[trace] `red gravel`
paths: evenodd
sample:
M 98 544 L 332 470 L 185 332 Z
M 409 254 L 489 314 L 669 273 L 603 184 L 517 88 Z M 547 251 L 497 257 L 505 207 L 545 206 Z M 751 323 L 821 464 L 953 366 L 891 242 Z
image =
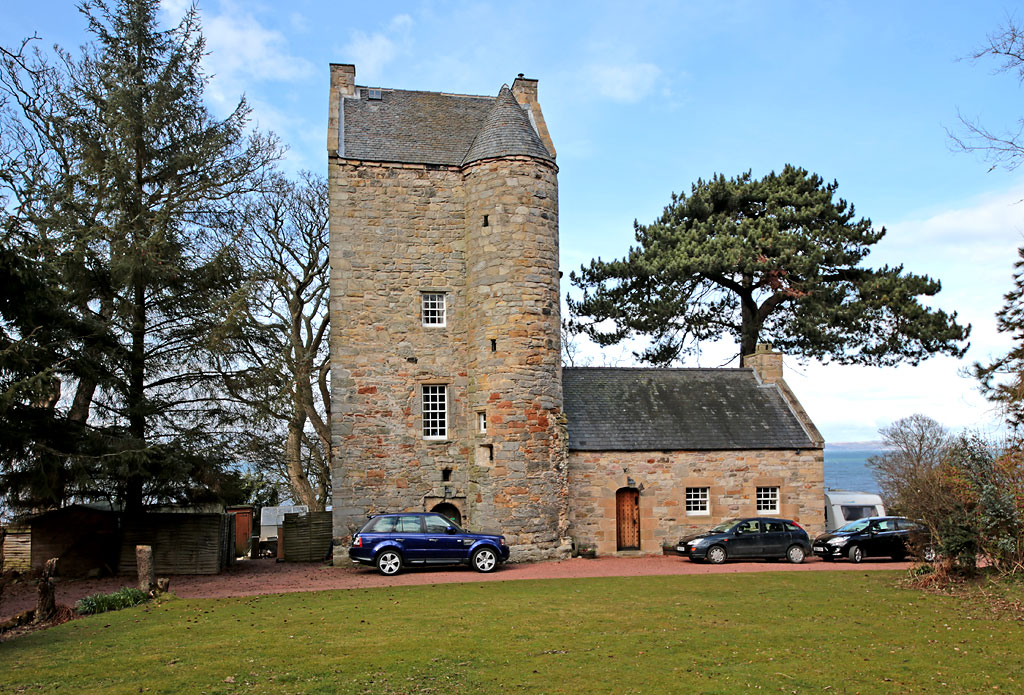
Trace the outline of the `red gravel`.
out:
M 171 592 L 182 598 L 214 598 L 309 591 L 466 582 L 623 576 L 679 575 L 778 571 L 833 571 L 907 569 L 911 563 L 869 559 L 858 565 L 844 561 L 830 563 L 809 557 L 803 564 L 793 565 L 786 562 L 728 562 L 722 565 L 696 564 L 677 556 L 647 556 L 643 557 L 607 557 L 506 565 L 489 574 L 481 574 L 464 567 L 408 569 L 393 577 L 380 576 L 374 568 L 349 565 L 338 567 L 307 563 L 278 563 L 272 559 L 242 560 L 220 575 L 193 575 L 171 576 Z M 111 592 L 123 586 L 135 584 L 132 577 L 121 576 L 108 578 L 58 581 L 56 598 L 59 603 L 71 606 L 81 597 L 100 592 Z M 26 581 L 7 586 L 0 604 L 0 622 L 35 604 L 35 582 Z

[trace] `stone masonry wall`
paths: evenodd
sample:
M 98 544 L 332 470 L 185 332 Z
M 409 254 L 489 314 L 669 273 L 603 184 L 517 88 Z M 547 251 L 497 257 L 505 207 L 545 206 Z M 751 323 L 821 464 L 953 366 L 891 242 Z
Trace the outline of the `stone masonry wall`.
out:
M 794 519 L 803 526 L 811 537 L 824 531 L 824 478 L 822 449 L 799 450 L 628 452 L 595 452 L 573 451 L 569 452 L 570 535 L 579 543 L 595 546 L 599 555 L 616 553 L 616 491 L 627 486 L 627 477 L 639 488 L 641 552 L 661 554 L 663 545 L 675 545 L 681 536 L 712 526 L 726 518 L 758 515 L 755 509 L 755 487 L 777 485 L 780 489 L 780 517 Z M 685 487 L 709 487 L 710 514 L 689 516 L 685 509 Z
M 486 432 L 476 431 L 476 452 L 471 470 L 469 496 L 475 523 L 503 530 L 518 559 L 532 559 L 557 555 L 565 534 L 567 503 L 565 492 L 564 438 L 559 436 L 562 413 L 558 256 L 557 183 L 555 166 L 526 157 L 507 157 L 475 163 L 465 170 L 467 266 L 466 302 L 468 315 L 472 316 L 468 356 L 469 380 L 467 400 L 472 411 L 486 414 Z
M 465 314 L 465 207 L 461 173 L 453 168 L 414 165 L 370 164 L 335 158 L 329 160 L 331 255 L 332 447 L 336 462 L 333 473 L 334 536 L 343 539 L 364 523 L 368 513 L 423 510 L 431 498 L 446 499 L 464 510 L 471 433 L 465 398 L 468 379 L 465 358 L 470 321 Z M 446 384 L 449 398 L 449 440 L 435 442 L 421 438 L 421 384 Z M 447 326 L 422 327 L 420 300 L 424 290 L 447 293 Z M 450 470 L 451 480 L 442 480 L 444 468 Z

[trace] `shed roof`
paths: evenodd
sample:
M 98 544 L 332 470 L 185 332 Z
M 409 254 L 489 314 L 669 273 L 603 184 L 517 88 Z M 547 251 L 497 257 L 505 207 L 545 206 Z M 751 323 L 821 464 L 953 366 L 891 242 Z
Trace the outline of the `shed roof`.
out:
M 759 382 L 752 369 L 564 368 L 563 373 L 564 408 L 568 418 L 569 449 L 587 451 L 616 451 L 778 449 L 821 448 L 809 436 L 777 387 Z
M 492 156 L 526 155 L 552 160 L 524 109 L 505 85 L 497 97 L 461 95 L 434 92 L 382 89 L 379 99 L 369 99 L 368 87 L 356 87 L 356 98 L 343 98 L 341 126 L 341 156 L 359 160 L 456 166 Z

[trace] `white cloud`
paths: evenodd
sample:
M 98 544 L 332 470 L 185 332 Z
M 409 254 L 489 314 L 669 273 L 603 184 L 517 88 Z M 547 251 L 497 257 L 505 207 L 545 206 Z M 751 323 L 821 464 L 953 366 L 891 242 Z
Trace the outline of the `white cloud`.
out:
M 218 77 L 231 80 L 258 81 L 262 80 L 287 81 L 305 78 L 313 74 L 313 66 L 305 59 L 288 53 L 287 39 L 281 32 L 263 27 L 252 15 L 235 11 L 228 4 L 226 13 L 204 18 L 204 30 L 210 55 L 208 61 L 212 70 Z
M 653 92 L 659 83 L 662 73 L 657 65 L 647 62 L 628 62 L 590 64 L 586 69 L 587 81 L 595 92 L 614 101 L 626 103 L 638 102 Z
M 410 36 L 414 20 L 408 14 L 400 14 L 391 19 L 383 31 L 368 33 L 361 31 L 351 31 L 349 42 L 341 49 L 346 61 L 357 65 L 361 81 L 368 83 L 379 81 L 386 66 L 398 57 L 409 53 L 411 44 Z

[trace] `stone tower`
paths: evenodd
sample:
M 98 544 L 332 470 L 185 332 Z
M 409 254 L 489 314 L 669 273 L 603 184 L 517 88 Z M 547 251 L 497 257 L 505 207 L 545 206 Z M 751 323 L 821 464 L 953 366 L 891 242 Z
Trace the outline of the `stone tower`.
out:
M 331 211 L 331 320 L 334 535 L 343 540 L 375 512 L 438 510 L 457 517 L 473 530 L 501 530 L 520 559 L 556 556 L 564 551 L 567 520 L 567 443 L 562 405 L 559 316 L 557 171 L 534 80 L 519 78 L 493 98 L 355 86 L 355 68 L 350 65 L 332 65 L 328 146 Z

